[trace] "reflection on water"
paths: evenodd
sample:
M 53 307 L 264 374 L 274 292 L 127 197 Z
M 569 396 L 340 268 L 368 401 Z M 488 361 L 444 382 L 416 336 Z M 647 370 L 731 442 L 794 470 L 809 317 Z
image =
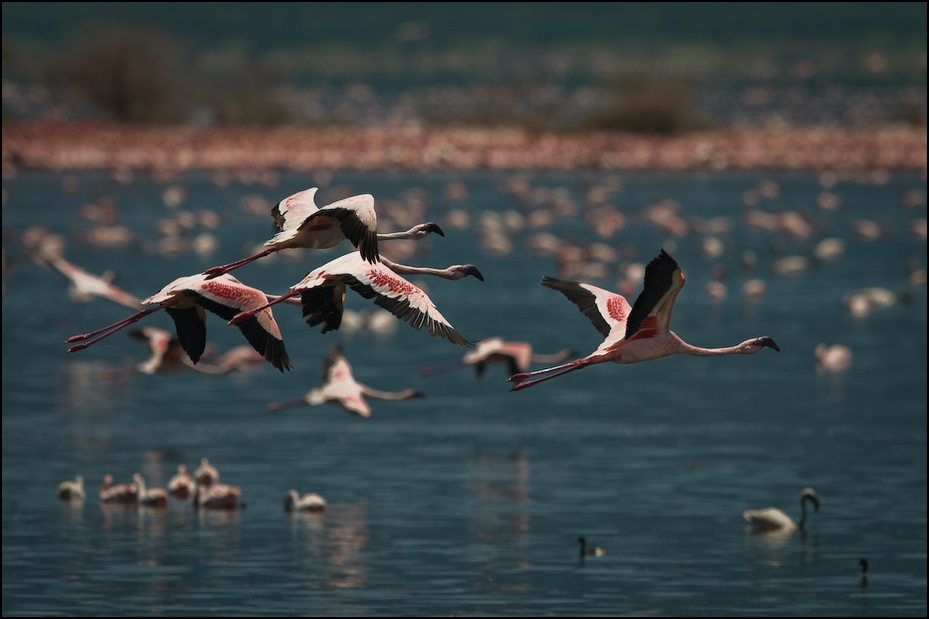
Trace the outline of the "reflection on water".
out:
M 82 353 L 64 354 L 66 337 L 124 318 L 125 310 L 98 299 L 83 305 L 34 302 L 67 286 L 56 273 L 23 259 L 4 275 L 3 540 L 3 615 L 440 615 L 926 615 L 926 298 L 924 284 L 909 300 L 849 318 L 842 300 L 846 291 L 895 285 L 912 255 L 925 256 L 925 241 L 901 232 L 926 212 L 899 207 L 899 195 L 925 181 L 903 176 L 876 184 L 848 179 L 830 189 L 843 197 L 842 209 L 815 214 L 833 238 L 876 207 L 895 222 L 896 236 L 865 242 L 846 234 L 846 252 L 787 278 L 773 273 L 774 252 L 804 254 L 809 243 L 743 225 L 742 195 L 766 179 L 755 175 L 631 176 L 610 190 L 626 224 L 594 249 L 585 245 L 587 197 L 608 180 L 591 175 L 466 176 L 334 175 L 327 191 L 369 192 L 396 205 L 415 202 L 418 217 L 441 222 L 447 235 L 404 246 L 404 261 L 418 265 L 478 264 L 486 281 L 429 281 L 429 295 L 458 331 L 474 341 L 493 336 L 530 342 L 536 350 L 592 352 L 601 340 L 574 308 L 548 296 L 538 279 L 565 269 L 602 276 L 595 285 L 636 291 L 642 280 L 615 282 L 665 246 L 681 264 L 689 279 L 675 306 L 674 330 L 697 345 L 734 343 L 755 332 L 774 336 L 782 352 L 748 358 L 673 358 L 629 366 L 605 364 L 513 394 L 503 372 L 457 372 L 421 378 L 418 371 L 458 360 L 463 351 L 404 324 L 388 335 L 367 331 L 318 333 L 291 307 L 275 311 L 296 368 L 287 373 L 115 375 L 144 359 L 135 341 L 113 337 Z M 110 249 L 80 245 L 71 234 L 73 211 L 87 196 L 60 193 L 55 175 L 25 174 L 5 181 L 4 228 L 16 232 L 35 224 L 38 213 L 67 241 L 67 257 L 95 274 L 114 267 L 124 288 L 144 297 L 174 278 L 234 259 L 266 238 L 269 219 L 240 211 L 243 194 L 258 192 L 268 204 L 312 181 L 302 175 L 283 176 L 280 188 L 213 187 L 205 174 L 179 178 L 193 203 L 226 210 L 216 256 L 150 255 L 137 248 Z M 373 419 L 350 418 L 337 411 L 269 416 L 264 407 L 318 379 L 319 362 L 336 342 L 372 384 L 418 387 L 426 397 L 401 404 L 384 401 Z M 105 473 L 125 482 L 139 471 L 152 487 L 164 487 L 179 464 L 194 465 L 206 456 L 220 469 L 223 481 L 241 487 L 244 510 L 199 511 L 173 498 L 164 509 L 100 504 L 96 491 Z M 183 215 L 162 205 L 163 185 L 140 177 L 125 186 L 100 173 L 81 176 L 83 192 L 112 196 L 124 206 L 123 222 L 139 236 L 157 238 L 156 220 Z M 762 505 L 795 506 L 796 489 L 814 486 L 824 502 L 802 532 L 757 534 L 747 531 L 741 512 Z M 243 267 L 241 281 L 278 294 L 335 252 L 304 252 Z M 707 244 L 697 232 L 669 238 L 641 216 L 659 196 L 679 201 L 682 220 L 729 221 L 722 244 Z M 778 176 L 779 197 L 762 204 L 767 212 L 815 202 L 820 179 L 801 174 Z M 841 373 L 816 373 L 816 343 L 842 343 L 854 350 L 854 363 Z M 286 513 L 281 502 L 289 487 L 316 491 L 329 501 L 324 513 Z M 55 494 L 58 483 L 82 474 L 89 494 L 82 503 L 62 503 Z M 561 255 L 534 253 L 528 240 L 543 231 L 572 246 Z M 240 333 L 210 326 L 218 351 L 240 344 Z M 465 184 L 472 201 L 445 203 L 444 189 L 452 181 Z M 578 536 L 610 552 L 579 562 Z M 765 293 L 741 294 L 744 281 L 763 280 Z M 703 288 L 718 279 L 728 293 L 707 298 Z M 863 555 L 872 563 L 866 587 L 857 574 Z M 152 315 L 150 324 L 173 329 L 169 316 Z M 369 300 L 350 298 L 354 310 L 371 309 Z M 726 279 L 714 275 L 716 263 L 726 263 Z M 493 226 L 505 242 L 482 237 Z M 747 249 L 757 258 L 743 273 Z M 403 192 L 422 186 L 415 200 Z

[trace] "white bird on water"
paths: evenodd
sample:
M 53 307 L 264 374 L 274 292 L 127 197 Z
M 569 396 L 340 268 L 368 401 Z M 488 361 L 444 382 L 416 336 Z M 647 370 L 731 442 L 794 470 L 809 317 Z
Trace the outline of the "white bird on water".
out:
M 800 493 L 801 517 L 799 524 L 794 521 L 781 510 L 773 507 L 757 510 L 745 510 L 742 515 L 750 524 L 753 529 L 758 532 L 786 532 L 798 529 L 803 530 L 807 519 L 806 503 L 809 502 L 813 504 L 815 510 L 818 511 L 820 503 L 817 493 L 811 488 L 804 488 Z

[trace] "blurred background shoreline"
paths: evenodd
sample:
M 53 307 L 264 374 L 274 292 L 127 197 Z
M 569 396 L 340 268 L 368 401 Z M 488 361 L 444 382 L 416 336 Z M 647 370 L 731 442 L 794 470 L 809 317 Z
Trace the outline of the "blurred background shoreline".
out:
M 267 168 L 282 170 L 330 169 L 441 170 L 887 170 L 926 171 L 926 4 L 916 3 L 752 3 L 747 5 L 666 3 L 659 10 L 645 3 L 498 3 L 477 6 L 469 3 L 240 3 L 221 12 L 211 3 L 44 3 L 39 11 L 30 3 L 3 4 L 3 170 L 7 175 L 20 168 L 157 170 Z

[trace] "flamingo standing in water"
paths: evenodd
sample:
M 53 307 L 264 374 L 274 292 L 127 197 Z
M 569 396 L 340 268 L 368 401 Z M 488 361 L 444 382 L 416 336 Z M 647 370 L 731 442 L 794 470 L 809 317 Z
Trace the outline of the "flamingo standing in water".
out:
M 677 262 L 663 250 L 646 267 L 644 289 L 631 308 L 623 296 L 586 284 L 559 280 L 548 277 L 542 278 L 543 285 L 560 291 L 588 317 L 605 339 L 596 351 L 585 357 L 563 364 L 532 372 L 515 374 L 507 380 L 517 383 L 511 390 L 515 391 L 594 364 L 610 361 L 622 364 L 638 363 L 676 354 L 696 356 L 716 356 L 738 354 L 753 354 L 767 347 L 780 351 L 772 338 L 765 336 L 752 338 L 734 346 L 722 348 L 701 348 L 685 342 L 669 329 L 669 324 L 675 299 L 685 283 L 685 279 Z
M 364 396 L 388 400 L 404 400 L 422 396 L 422 393 L 414 389 L 407 389 L 400 392 L 386 392 L 374 389 L 356 381 L 350 365 L 338 346 L 332 346 L 323 367 L 325 385 L 312 390 L 302 399 L 286 402 L 272 403 L 267 405 L 268 411 L 276 411 L 306 405 L 319 405 L 327 402 L 335 404 L 346 411 L 367 418 L 371 418 L 371 409 Z
M 373 264 L 366 262 L 358 252 L 351 252 L 312 271 L 287 293 L 262 306 L 243 311 L 228 322 L 234 325 L 248 319 L 255 313 L 300 294 L 304 317 L 309 315 L 308 324 L 314 326 L 324 323 L 322 332 L 337 329 L 341 323 L 346 285 L 364 297 L 375 299 L 375 303 L 418 330 L 425 325 L 430 335 L 442 337 L 456 344 L 470 346 L 441 314 L 423 290 L 404 279 L 397 273 L 433 275 L 454 280 L 471 275 L 483 281 L 483 277 L 474 265 L 454 265 L 442 270 L 399 265 L 386 260 Z
M 289 512 L 294 511 L 298 511 L 321 512 L 326 510 L 327 503 L 323 497 L 317 494 L 313 493 L 306 494 L 301 497 L 295 489 L 290 489 L 285 499 L 285 511 Z
M 83 342 L 69 348 L 68 353 L 82 350 L 154 312 L 165 308 L 174 321 L 181 345 L 193 363 L 197 363 L 206 348 L 206 322 L 204 310 L 209 310 L 228 321 L 244 310 L 255 310 L 237 323 L 240 329 L 252 346 L 280 371 L 292 368 L 277 324 L 270 309 L 265 305 L 268 297 L 260 290 L 246 286 L 229 274 L 212 279 L 200 274 L 176 279 L 158 293 L 142 301 L 146 305 L 157 304 L 157 307 L 145 309 L 102 329 L 69 338 L 68 343 Z
M 433 232 L 445 236 L 439 226 L 430 222 L 417 225 L 407 231 L 387 234 L 376 234 L 377 222 L 373 196 L 366 194 L 350 197 L 323 207 L 317 207 L 314 200 L 318 188 L 310 188 L 284 199 L 273 208 L 272 215 L 279 232 L 264 244 L 266 249 L 252 256 L 222 266 L 211 268 L 203 273 L 209 277 L 216 277 L 275 252 L 290 248 L 324 249 L 334 247 L 347 238 L 358 250 L 366 262 L 375 263 L 379 260 L 378 241 L 392 239 L 419 239 Z
M 749 522 L 753 529 L 759 532 L 770 532 L 774 531 L 787 532 L 797 529 L 803 530 L 807 518 L 806 505 L 808 501 L 812 503 L 816 511 L 818 511 L 820 503 L 817 493 L 811 488 L 806 488 L 801 491 L 800 499 L 801 507 L 801 518 L 799 524 L 795 522 L 781 510 L 771 507 L 759 510 L 747 510 L 742 513 L 743 517 Z
M 443 366 L 425 368 L 420 371 L 421 376 L 429 376 L 462 368 L 472 364 L 475 368 L 476 375 L 481 378 L 488 365 L 503 364 L 508 366 L 510 375 L 527 371 L 531 363 L 557 363 L 573 355 L 573 351 L 566 349 L 550 355 L 534 354 L 532 345 L 526 342 L 516 341 L 507 341 L 496 337 L 482 340 L 477 343 L 475 349 L 467 352 L 458 362 Z

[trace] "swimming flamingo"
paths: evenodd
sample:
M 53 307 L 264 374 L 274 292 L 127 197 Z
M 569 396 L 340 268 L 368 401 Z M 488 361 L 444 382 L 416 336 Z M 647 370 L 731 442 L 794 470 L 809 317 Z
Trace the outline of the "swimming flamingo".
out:
M 416 225 L 408 231 L 386 234 L 376 234 L 377 222 L 373 195 L 363 194 L 347 198 L 323 207 L 316 207 L 314 199 L 318 189 L 314 187 L 297 193 L 279 202 L 272 210 L 272 215 L 279 232 L 264 244 L 266 249 L 250 257 L 222 266 L 211 268 L 203 273 L 210 278 L 218 276 L 280 250 L 291 248 L 324 249 L 334 247 L 345 239 L 350 240 L 366 262 L 375 263 L 379 260 L 378 241 L 392 239 L 419 239 L 431 233 L 444 234 L 437 224 L 430 222 Z
M 210 485 L 198 485 L 193 500 L 194 506 L 198 509 L 204 508 L 211 509 L 236 509 L 240 506 L 239 499 L 241 495 L 241 488 L 220 483 L 214 483 Z
M 84 481 L 82 475 L 77 475 L 74 481 L 65 481 L 60 483 L 58 489 L 58 498 L 64 501 L 83 501 L 85 497 Z
M 230 320 L 229 325 L 238 324 L 252 315 L 296 295 L 301 295 L 304 316 L 308 316 L 308 325 L 314 326 L 324 323 L 322 333 L 340 327 L 343 310 L 343 302 L 347 286 L 379 305 L 418 330 L 425 325 L 430 335 L 442 337 L 456 344 L 470 346 L 442 315 L 425 292 L 396 273 L 433 275 L 450 279 L 460 279 L 470 274 L 483 281 L 483 277 L 474 265 L 454 265 L 442 270 L 398 265 L 383 258 L 380 263 L 366 263 L 358 252 L 351 252 L 312 271 L 287 293 L 264 305 L 242 312 Z
M 243 310 L 255 309 L 244 319 L 239 321 L 238 326 L 252 346 L 280 371 L 292 368 L 277 324 L 270 309 L 265 305 L 267 298 L 260 290 L 246 286 L 230 275 L 225 275 L 209 280 L 203 273 L 176 279 L 158 293 L 142 301 L 146 305 L 158 304 L 157 307 L 142 310 L 123 320 L 98 330 L 69 338 L 67 342 L 84 342 L 69 348 L 68 353 L 84 349 L 123 328 L 158 310 L 165 309 L 175 322 L 178 338 L 191 360 L 196 364 L 203 353 L 206 343 L 206 322 L 204 310 L 208 310 L 227 320 L 231 319 Z
M 305 494 L 301 498 L 295 489 L 290 489 L 286 497 L 284 505 L 287 512 L 296 511 L 300 511 L 321 512 L 326 510 L 327 503 L 323 497 L 314 493 Z
M 134 473 L 133 478 L 138 491 L 137 499 L 140 505 L 148 507 L 166 507 L 167 505 L 169 494 L 165 489 L 159 488 L 154 488 L 148 489 L 143 477 L 138 473 Z
M 201 485 L 208 486 L 219 481 L 220 476 L 216 468 L 209 463 L 208 459 L 204 457 L 201 460 L 201 464 L 195 471 L 193 475 L 197 484 Z
M 129 484 L 113 484 L 113 476 L 110 474 L 106 474 L 103 481 L 99 495 L 101 501 L 107 503 L 133 503 L 137 500 L 138 492 L 138 488 L 135 483 Z
M 573 355 L 573 351 L 566 349 L 550 355 L 534 354 L 532 345 L 526 342 L 516 341 L 507 341 L 496 337 L 482 340 L 477 343 L 475 349 L 467 352 L 458 362 L 443 366 L 424 368 L 420 371 L 421 376 L 429 376 L 473 365 L 478 377 L 482 376 L 488 365 L 503 364 L 508 365 L 510 374 L 527 371 L 531 363 L 557 363 Z
M 807 501 L 812 503 L 817 512 L 820 504 L 817 493 L 811 488 L 804 488 L 801 492 L 800 498 L 801 508 L 801 517 L 799 525 L 795 522 L 781 510 L 771 507 L 759 510 L 745 510 L 742 515 L 757 532 L 766 532 L 777 531 L 786 532 L 798 529 L 803 530 L 806 519 L 806 505 Z
M 388 400 L 404 400 L 422 396 L 422 393 L 414 389 L 407 389 L 400 392 L 386 392 L 374 389 L 356 381 L 353 375 L 351 367 L 338 346 L 332 346 L 323 367 L 325 385 L 312 390 L 301 399 L 287 402 L 272 403 L 267 405 L 268 411 L 276 411 L 306 405 L 319 405 L 327 402 L 335 404 L 348 412 L 367 418 L 371 417 L 371 409 L 364 396 Z
M 694 346 L 685 342 L 669 329 L 669 325 L 674 302 L 685 281 L 679 266 L 671 256 L 663 251 L 646 266 L 644 289 L 631 308 L 624 297 L 588 284 L 565 281 L 544 277 L 541 284 L 560 291 L 588 317 L 605 339 L 596 351 L 585 357 L 563 364 L 532 372 L 515 374 L 507 380 L 517 383 L 510 391 L 522 389 L 589 365 L 610 361 L 622 364 L 638 363 L 676 354 L 696 356 L 715 356 L 737 354 L 753 354 L 766 347 L 780 351 L 773 339 L 766 336 L 752 338 L 735 346 L 711 349 Z
M 177 473 L 170 479 L 167 487 L 170 495 L 183 500 L 192 498 L 196 491 L 197 484 L 193 477 L 187 470 L 186 465 L 180 463 Z

